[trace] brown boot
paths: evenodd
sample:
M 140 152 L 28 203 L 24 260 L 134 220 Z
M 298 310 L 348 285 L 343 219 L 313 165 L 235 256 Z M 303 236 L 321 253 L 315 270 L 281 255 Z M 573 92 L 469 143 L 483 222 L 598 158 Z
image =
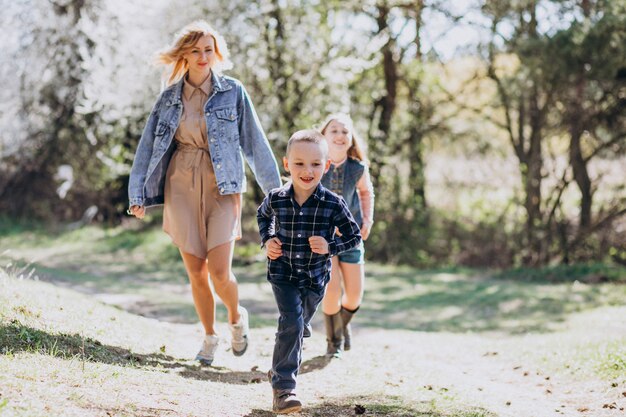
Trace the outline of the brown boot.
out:
M 350 311 L 346 309 L 342 305 L 340 312 L 342 320 L 343 326 L 344 350 L 347 351 L 351 349 L 351 328 L 349 324 L 353 317 L 360 307 L 361 306 L 357 307 L 354 311 Z
M 277 414 L 286 414 L 291 413 L 298 412 L 302 409 L 302 404 L 295 394 L 294 390 L 288 389 L 273 389 L 273 402 L 272 411 Z
M 327 339 L 327 350 L 326 355 L 330 357 L 340 357 L 342 352 L 343 334 L 343 324 L 340 311 L 332 315 L 324 314 Z

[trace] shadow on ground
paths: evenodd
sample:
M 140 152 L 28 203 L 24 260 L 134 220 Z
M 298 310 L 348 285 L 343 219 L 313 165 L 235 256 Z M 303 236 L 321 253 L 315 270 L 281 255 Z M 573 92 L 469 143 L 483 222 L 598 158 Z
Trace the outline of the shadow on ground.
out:
M 236 372 L 223 367 L 203 367 L 195 362 L 179 359 L 162 353 L 140 354 L 121 347 L 105 345 L 98 341 L 90 338 L 85 338 L 78 334 L 51 334 L 41 330 L 26 326 L 15 320 L 8 324 L 0 325 L 0 344 L 3 354 L 23 352 L 38 353 L 66 359 L 76 359 L 113 365 L 143 368 L 152 368 L 166 372 L 172 372 L 186 378 L 240 385 L 253 384 L 267 381 L 266 373 L 256 369 L 246 372 Z
M 296 415 L 302 417 L 324 417 L 328 416 L 339 417 L 352 417 L 360 415 L 367 416 L 404 417 L 448 417 L 451 415 L 473 417 L 496 417 L 493 413 L 481 408 L 473 408 L 465 410 L 455 410 L 454 414 L 450 414 L 450 410 L 444 411 L 433 410 L 433 404 L 429 401 L 423 401 L 413 404 L 404 404 L 402 399 L 398 397 L 385 397 L 384 403 L 373 397 L 362 396 L 358 397 L 350 397 L 335 399 L 331 401 L 326 401 L 321 404 L 310 407 L 304 406 L 301 412 Z M 246 417 L 271 417 L 276 415 L 269 410 L 253 409 L 251 413 L 244 416 Z

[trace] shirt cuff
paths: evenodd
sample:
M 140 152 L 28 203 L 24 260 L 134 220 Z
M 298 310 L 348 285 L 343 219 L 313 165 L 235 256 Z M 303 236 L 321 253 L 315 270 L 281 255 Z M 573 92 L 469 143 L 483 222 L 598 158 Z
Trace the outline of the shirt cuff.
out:
M 334 241 L 330 241 L 328 245 L 329 255 L 331 256 L 335 256 L 337 253 L 337 245 L 335 241 L 333 240 Z
M 144 201 L 142 198 L 138 197 L 134 197 L 129 199 L 129 207 L 135 206 L 142 206 L 144 205 Z
M 261 246 L 260 246 L 262 249 L 265 248 L 267 241 L 268 241 L 273 238 L 277 236 L 275 235 L 270 235 L 266 238 L 262 238 Z

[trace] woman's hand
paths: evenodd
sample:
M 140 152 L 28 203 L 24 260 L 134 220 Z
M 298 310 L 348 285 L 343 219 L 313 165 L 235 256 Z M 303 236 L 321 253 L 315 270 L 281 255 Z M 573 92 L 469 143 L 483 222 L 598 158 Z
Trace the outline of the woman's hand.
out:
M 143 219 L 145 215 L 145 207 L 136 205 L 132 205 L 129 210 L 129 214 L 133 215 L 137 218 L 139 219 Z
M 319 254 L 327 254 L 329 253 L 327 240 L 324 237 L 320 236 L 313 236 L 309 237 L 309 242 L 312 252 Z
M 268 259 L 274 260 L 282 256 L 282 243 L 277 237 L 273 237 L 266 242 L 266 251 Z

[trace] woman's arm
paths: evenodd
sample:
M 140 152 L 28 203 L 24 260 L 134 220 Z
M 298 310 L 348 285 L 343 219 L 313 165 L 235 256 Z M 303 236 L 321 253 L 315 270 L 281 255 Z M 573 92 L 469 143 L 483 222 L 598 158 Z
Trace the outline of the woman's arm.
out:
M 128 190 L 129 202 L 130 207 L 134 206 L 143 207 L 144 203 L 144 194 L 143 190 L 150 160 L 152 155 L 155 130 L 158 120 L 158 109 L 161 97 L 158 98 L 152 110 L 145 126 L 134 156 L 133 163 L 130 174 Z
M 266 195 L 271 190 L 281 186 L 281 182 L 277 163 L 268 141 L 266 137 L 252 103 L 247 92 L 243 86 L 239 86 L 240 90 L 240 95 L 238 99 L 238 112 L 240 116 L 239 122 L 240 140 L 240 144 L 244 155 L 258 183 Z

